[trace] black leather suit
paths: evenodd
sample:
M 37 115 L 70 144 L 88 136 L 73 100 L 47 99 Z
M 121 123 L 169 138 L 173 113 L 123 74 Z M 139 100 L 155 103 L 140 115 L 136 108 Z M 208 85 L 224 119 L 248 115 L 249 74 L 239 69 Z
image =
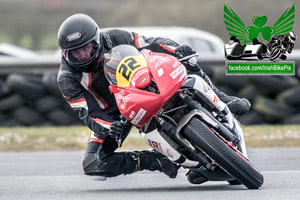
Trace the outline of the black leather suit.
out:
M 120 115 L 114 97 L 110 92 L 108 88 L 109 84 L 104 75 L 103 68 L 103 64 L 100 60 L 99 68 L 94 71 L 89 73 L 85 73 L 78 71 L 67 63 L 63 56 L 58 75 L 58 82 L 61 92 L 65 99 L 74 110 L 78 112 L 80 118 L 92 131 L 83 160 L 83 168 L 86 175 L 98 175 L 108 177 L 117 176 L 121 174 L 129 174 L 135 172 L 137 168 L 136 158 L 132 152 L 115 152 L 118 146 L 114 139 L 107 134 L 109 130 L 110 125 L 113 121 L 118 120 Z M 104 46 L 104 54 L 117 45 L 126 44 L 135 46 L 138 50 L 147 49 L 155 52 L 159 52 L 174 55 L 174 49 L 180 45 L 171 40 L 162 38 L 147 38 L 133 32 L 129 32 L 117 29 L 107 31 L 99 33 Z M 209 79 L 201 70 L 198 74 L 202 77 L 214 88 Z M 146 165 L 141 168 L 147 168 Z

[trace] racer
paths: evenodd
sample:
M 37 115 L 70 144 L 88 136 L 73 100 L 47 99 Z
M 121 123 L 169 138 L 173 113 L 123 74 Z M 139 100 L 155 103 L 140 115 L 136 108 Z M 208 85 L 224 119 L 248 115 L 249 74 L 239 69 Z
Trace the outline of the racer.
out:
M 58 44 L 61 50 L 62 56 L 61 63 L 57 79 L 59 87 L 64 98 L 74 110 L 78 112 L 80 118 L 92 131 L 82 162 L 84 173 L 91 176 L 101 177 L 105 180 L 108 177 L 114 177 L 123 174 L 130 174 L 137 171 L 146 170 L 152 171 L 157 170 L 164 173 L 171 178 L 175 178 L 179 167 L 168 159 L 167 157 L 157 152 L 148 150 L 128 152 L 115 152 L 118 147 L 118 145 L 115 139 L 120 137 L 122 130 L 122 125 L 120 121 L 120 113 L 116 104 L 114 96 L 110 92 L 108 87 L 109 83 L 106 79 L 103 70 L 103 59 L 102 55 L 114 47 L 123 44 L 127 44 L 132 45 L 139 50 L 146 49 L 156 52 L 171 54 L 180 58 L 195 53 L 190 47 L 185 45 L 181 46 L 169 39 L 155 37 L 147 38 L 137 33 L 116 29 L 101 32 L 95 21 L 90 17 L 84 14 L 76 14 L 67 18 L 61 25 L 58 31 Z M 247 100 L 229 96 L 218 90 L 211 82 L 208 76 L 196 65 L 187 65 L 188 72 L 200 75 L 213 89 L 222 101 L 226 102 L 234 114 L 243 114 L 249 110 L 250 104 Z M 129 132 L 131 127 L 127 125 L 125 132 Z
M 284 60 L 288 57 L 284 54 L 286 54 L 286 52 L 291 53 L 294 47 L 295 39 L 296 41 L 296 36 L 294 32 L 292 31 L 290 31 L 288 35 L 277 35 L 271 38 L 270 42 L 266 44 L 267 48 L 269 57 L 271 55 L 273 51 L 275 51 L 279 48 L 282 52 L 281 56 L 280 54 L 280 59 Z

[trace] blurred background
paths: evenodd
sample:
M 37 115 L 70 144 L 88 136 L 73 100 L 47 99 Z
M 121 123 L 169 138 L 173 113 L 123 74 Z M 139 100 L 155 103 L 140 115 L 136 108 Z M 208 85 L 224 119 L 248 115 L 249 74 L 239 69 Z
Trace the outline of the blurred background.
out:
M 296 9 L 300 8 L 300 1 L 282 0 L 267 0 L 263 1 L 259 0 L 242 1 L 236 0 L 217 1 L 205 0 L 153 0 L 149 1 L 145 0 L 88 0 L 84 1 L 78 0 L 0 0 L 0 23 L 1 27 L 0 32 L 0 43 L 10 43 L 33 50 L 53 50 L 57 49 L 57 31 L 61 23 L 69 16 L 79 12 L 88 14 L 97 22 L 100 27 L 137 26 L 180 26 L 197 28 L 215 34 L 225 41 L 230 39 L 224 25 L 224 4 L 230 7 L 240 18 L 244 22 L 246 26 L 252 25 L 251 19 L 255 16 L 267 16 L 268 20 L 267 25 L 272 26 L 284 12 L 288 8 L 295 4 L 296 12 L 294 29 L 296 33 L 300 33 L 297 21 L 300 16 L 300 12 Z M 300 48 L 299 44 L 295 47 Z
M 142 26 L 169 27 L 177 26 L 175 29 L 165 30 L 165 36 L 186 36 L 178 43 L 188 43 L 195 48 L 201 46 L 208 45 L 210 50 L 204 52 L 199 48 L 200 55 L 208 52 L 207 56 L 198 58 L 199 63 L 219 88 L 230 95 L 248 98 L 252 104 L 252 108 L 249 113 L 239 118 L 242 124 L 248 125 L 259 124 L 300 124 L 300 88 L 299 84 L 300 76 L 299 64 L 300 56 L 300 44 L 297 39 L 293 55 L 287 55 L 289 60 L 296 60 L 296 76 L 225 76 L 224 67 L 225 58 L 222 54 L 223 49 L 218 48 L 214 49 L 218 44 L 222 45 L 230 39 L 224 24 L 224 4 L 232 9 L 247 26 L 253 25 L 251 20 L 255 16 L 268 16 L 267 26 L 272 26 L 285 11 L 295 4 L 295 16 L 294 33 L 300 34 L 298 22 L 299 16 L 300 1 L 282 0 L 253 0 L 249 1 L 229 0 L 224 1 L 196 0 L 99 0 L 0 0 L 0 116 L 0 126 L 26 126 L 67 125 L 82 124 L 76 115 L 62 99 L 57 87 L 56 80 L 60 57 L 57 44 L 57 31 L 61 23 L 69 16 L 76 13 L 84 13 L 90 15 L 98 24 L 100 28 L 119 27 L 132 27 L 130 29 L 139 31 L 143 34 L 157 35 L 157 29 L 147 30 L 135 28 Z M 206 32 L 194 32 L 201 30 Z M 221 54 L 216 53 L 221 50 Z

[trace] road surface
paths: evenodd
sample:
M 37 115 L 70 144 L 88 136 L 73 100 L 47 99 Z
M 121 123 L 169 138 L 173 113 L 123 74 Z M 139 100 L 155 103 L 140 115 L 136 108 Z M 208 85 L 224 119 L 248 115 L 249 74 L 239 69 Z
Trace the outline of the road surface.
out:
M 189 199 L 205 199 L 214 200 L 218 199 L 243 200 L 258 200 L 262 199 L 267 200 L 300 200 L 300 148 L 257 148 L 248 150 L 249 157 L 253 164 L 261 171 L 265 178 L 264 186 L 258 190 L 248 190 L 243 185 L 231 186 L 224 182 L 208 182 L 201 185 L 192 185 L 187 182 L 185 175 L 186 170 L 180 169 L 177 179 L 170 179 L 162 173 L 144 171 L 130 175 L 107 179 L 106 181 L 93 181 L 88 176 L 84 176 L 81 167 L 81 159 L 83 152 L 79 151 L 71 152 L 40 152 L 0 153 L 0 199 L 65 199 L 118 199 L 123 200 L 160 199 L 165 200 L 169 199 L 174 200 L 178 199 L 182 200 Z

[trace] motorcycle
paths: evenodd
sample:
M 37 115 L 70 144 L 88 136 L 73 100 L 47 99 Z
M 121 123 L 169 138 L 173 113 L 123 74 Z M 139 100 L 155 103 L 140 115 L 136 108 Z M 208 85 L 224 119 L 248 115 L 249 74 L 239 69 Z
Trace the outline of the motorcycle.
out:
M 109 53 L 104 54 L 104 72 L 107 79 L 110 83 L 109 89 L 114 95 L 121 114 L 127 122 L 139 129 L 141 134 L 148 145 L 166 156 L 172 161 L 191 171 L 205 175 L 210 181 L 224 181 L 241 183 L 250 189 L 257 189 L 263 185 L 263 176 L 248 159 L 241 126 L 231 113 L 227 105 L 220 100 L 208 84 L 200 77 L 196 75 L 188 75 L 185 67 L 182 62 L 192 62 L 194 55 L 188 56 L 179 60 L 171 55 L 143 50 L 139 52 L 135 47 L 128 45 L 121 45 L 111 49 Z M 127 135 L 126 134 L 119 139 L 119 146 Z M 196 180 L 198 176 L 190 176 L 190 179 Z
M 292 51 L 294 47 L 295 39 L 296 41 L 296 36 L 294 32 L 292 31 L 287 35 L 277 35 L 271 38 L 270 42 L 266 45 L 266 48 L 267 50 L 264 56 L 264 57 L 268 58 L 273 61 L 274 60 L 277 58 L 281 58 L 280 59 L 284 60 L 288 57 L 285 54 L 289 53 L 289 55 Z

